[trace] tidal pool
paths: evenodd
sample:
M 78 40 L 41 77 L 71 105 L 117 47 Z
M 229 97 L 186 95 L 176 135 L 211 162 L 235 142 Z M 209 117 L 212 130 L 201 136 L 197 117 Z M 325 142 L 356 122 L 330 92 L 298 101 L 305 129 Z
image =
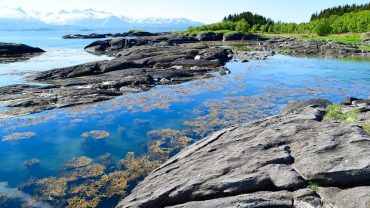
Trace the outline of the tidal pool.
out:
M 343 60 L 326 58 L 308 58 L 277 55 L 264 60 L 245 63 L 231 62 L 226 65 L 232 73 L 226 76 L 217 76 L 176 85 L 158 86 L 147 92 L 125 95 L 109 101 L 97 104 L 43 112 L 38 114 L 9 119 L 0 120 L 0 181 L 7 182 L 9 190 L 28 182 L 21 190 L 38 199 L 45 199 L 45 195 L 50 191 L 54 197 L 49 201 L 50 205 L 59 206 L 103 203 L 109 198 L 108 202 L 115 202 L 128 193 L 143 176 L 185 146 L 215 131 L 228 126 L 250 121 L 278 113 L 280 108 L 291 100 L 313 98 L 325 98 L 337 103 L 348 96 L 366 98 L 370 96 L 370 61 Z M 32 183 L 37 185 L 40 190 L 30 190 Z M 92 190 L 86 188 L 93 185 L 98 188 Z M 121 190 L 118 195 L 111 195 L 116 190 Z M 103 194 L 106 198 L 96 198 Z M 112 178 L 120 178 L 119 182 Z

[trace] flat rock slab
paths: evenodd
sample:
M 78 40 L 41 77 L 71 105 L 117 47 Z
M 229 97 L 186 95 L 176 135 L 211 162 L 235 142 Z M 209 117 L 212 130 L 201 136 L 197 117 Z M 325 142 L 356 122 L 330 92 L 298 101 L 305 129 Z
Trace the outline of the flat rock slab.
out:
M 292 38 L 280 37 L 282 38 L 274 38 L 264 41 L 259 42 L 257 46 L 256 45 L 257 50 L 270 51 L 274 51 L 286 54 L 293 55 L 316 55 L 336 57 L 361 56 L 370 56 L 369 51 L 366 51 L 359 49 L 358 45 L 333 42 L 314 40 L 303 40 Z
M 15 85 L 0 87 L 0 106 L 8 107 L 9 109 L 0 112 L 0 117 L 8 117 L 40 112 L 46 110 L 57 108 L 63 108 L 78 105 L 89 104 L 112 99 L 125 93 L 134 93 L 148 90 L 157 85 L 176 84 L 196 79 L 199 79 L 211 76 L 208 72 L 217 71 L 225 75 L 229 70 L 222 66 L 231 58 L 229 50 L 221 48 L 213 47 L 203 44 L 192 44 L 178 45 L 177 44 L 164 46 L 158 45 L 151 45 L 135 46 L 120 51 L 116 58 L 110 60 L 87 63 L 65 68 L 55 69 L 36 73 L 24 78 L 27 80 L 47 84 L 42 86 L 28 85 Z
M 361 193 L 361 199 L 365 203 L 357 203 L 357 207 L 368 208 L 367 202 L 370 198 L 369 188 L 370 174 L 370 137 L 360 126 L 344 124 L 339 122 L 322 120 L 326 112 L 326 107 L 330 102 L 322 100 L 309 100 L 293 104 L 288 111 L 282 114 L 239 126 L 227 128 L 215 133 L 183 150 L 149 175 L 117 206 L 121 208 L 136 207 L 271 207 L 322 207 L 321 199 L 325 203 L 338 198 L 346 193 Z M 327 194 L 329 198 L 307 191 L 307 187 L 312 183 L 320 187 L 341 187 L 343 192 L 338 191 L 333 194 Z M 347 207 L 346 203 L 337 203 L 337 207 Z M 353 188 L 362 185 L 361 190 L 350 190 Z

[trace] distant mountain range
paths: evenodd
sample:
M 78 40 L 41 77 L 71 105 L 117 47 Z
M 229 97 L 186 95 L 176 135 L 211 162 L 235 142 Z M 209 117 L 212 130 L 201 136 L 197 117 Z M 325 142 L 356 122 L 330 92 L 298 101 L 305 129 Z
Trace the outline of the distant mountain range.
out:
M 63 10 L 55 13 L 48 13 L 44 14 L 32 11 L 26 11 L 21 8 L 12 8 L 0 5 L 0 31 L 9 30 L 33 30 L 64 29 L 69 28 L 85 30 L 91 29 L 124 28 L 131 29 L 155 27 L 172 28 L 186 28 L 189 26 L 197 26 L 203 24 L 203 23 L 183 18 L 151 18 L 135 19 L 123 16 L 117 16 L 111 13 L 91 9 L 67 11 Z

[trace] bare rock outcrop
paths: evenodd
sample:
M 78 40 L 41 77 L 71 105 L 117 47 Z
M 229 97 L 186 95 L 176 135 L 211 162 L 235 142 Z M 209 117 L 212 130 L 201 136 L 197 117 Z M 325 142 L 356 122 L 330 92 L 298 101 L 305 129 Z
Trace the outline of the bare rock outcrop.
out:
M 360 125 L 324 119 L 329 102 L 325 100 L 309 100 L 292 104 L 280 115 L 270 117 L 254 122 L 221 130 L 194 144 L 185 149 L 147 176 L 117 207 L 121 208 L 136 207 L 175 207 L 179 208 L 188 207 L 289 207 L 305 208 L 309 207 L 368 208 L 370 200 L 370 136 Z
M 36 47 L 32 47 L 24 44 L 4 43 L 0 43 L 0 63 L 13 62 L 22 60 L 26 60 L 34 56 L 42 53 L 46 51 Z

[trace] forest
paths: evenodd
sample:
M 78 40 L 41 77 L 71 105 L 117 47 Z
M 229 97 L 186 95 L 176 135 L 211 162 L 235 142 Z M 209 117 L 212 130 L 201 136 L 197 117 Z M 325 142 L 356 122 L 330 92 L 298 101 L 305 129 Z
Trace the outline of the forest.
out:
M 234 31 L 244 33 L 254 33 L 258 32 L 263 33 L 286 34 L 287 33 L 310 34 L 316 34 L 320 36 L 323 36 L 331 34 L 354 33 L 361 33 L 370 31 L 370 4 L 357 6 L 357 5 L 339 7 L 323 10 L 322 12 L 313 14 L 310 22 L 304 23 L 294 23 L 276 22 L 260 15 L 249 12 L 245 12 L 238 14 L 230 15 L 224 18 L 222 22 L 215 23 L 196 27 L 189 27 L 187 32 L 194 33 L 205 31 L 218 31 L 223 32 Z
M 370 10 L 370 3 L 366 4 L 358 5 L 354 4 L 352 5 L 347 5 L 330 8 L 324 10 L 318 13 L 313 13 L 310 20 L 312 21 L 325 18 L 328 18 L 333 15 L 341 16 L 347 13 L 354 12 L 369 10 Z

